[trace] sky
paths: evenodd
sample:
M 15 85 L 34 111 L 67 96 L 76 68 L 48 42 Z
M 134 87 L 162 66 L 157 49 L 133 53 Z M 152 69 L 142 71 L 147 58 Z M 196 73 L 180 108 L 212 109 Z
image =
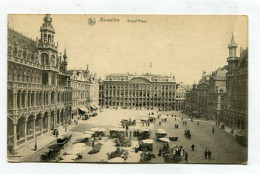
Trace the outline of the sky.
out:
M 158 74 L 174 75 L 177 82 L 183 82 L 186 84 L 191 84 L 200 80 L 203 70 L 209 74 L 219 68 L 227 65 L 228 47 L 233 31 L 235 41 L 238 45 L 238 57 L 240 47 L 248 47 L 248 25 L 246 16 L 213 16 L 199 15 L 195 16 L 175 15 L 73 15 L 69 15 L 51 15 L 52 19 L 52 24 L 56 31 L 54 40 L 59 43 L 59 51 L 63 51 L 66 45 L 68 60 L 68 69 L 86 69 L 88 63 L 90 71 L 97 74 L 97 76 L 102 78 L 111 73 L 135 73 L 139 74 L 148 72 Z M 23 15 L 13 14 L 8 16 L 8 21 L 9 27 L 35 40 L 40 37 L 40 28 L 43 22 L 44 14 L 38 15 Z M 96 24 L 91 26 L 88 22 L 88 18 L 95 18 Z M 100 18 L 109 19 L 114 22 L 102 22 Z M 145 22 L 128 22 L 133 20 L 146 21 Z

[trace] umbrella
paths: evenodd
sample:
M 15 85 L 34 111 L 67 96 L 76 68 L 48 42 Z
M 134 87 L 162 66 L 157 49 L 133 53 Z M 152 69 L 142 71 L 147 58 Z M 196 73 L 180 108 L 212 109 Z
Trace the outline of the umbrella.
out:
M 163 129 L 157 129 L 157 133 L 166 133 L 167 135 L 167 132 Z
M 150 130 L 149 128 L 143 128 L 141 129 L 140 130 L 140 131 L 147 132 L 151 131 Z
M 95 133 L 91 131 L 86 131 L 83 133 L 93 135 Z
M 99 131 L 99 128 L 91 128 L 90 131 L 95 132 Z
M 116 131 L 121 132 L 125 132 L 125 129 L 121 128 L 111 128 L 110 131 Z
M 120 163 L 124 162 L 124 159 L 120 157 L 117 157 L 113 158 L 109 160 L 108 161 L 108 162 L 115 163 Z
M 146 139 L 141 141 L 144 143 L 147 144 L 153 144 L 155 142 L 151 139 Z
M 167 138 L 160 138 L 159 140 L 163 142 L 167 142 L 167 143 L 171 141 Z

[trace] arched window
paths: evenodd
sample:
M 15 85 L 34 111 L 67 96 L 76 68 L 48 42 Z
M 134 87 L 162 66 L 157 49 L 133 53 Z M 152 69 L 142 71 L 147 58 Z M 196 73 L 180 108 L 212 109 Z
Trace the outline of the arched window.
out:
M 55 92 L 51 92 L 51 104 L 54 104 L 55 102 Z
M 20 81 L 21 81 L 22 71 L 20 68 L 19 71 L 17 74 L 17 80 Z
M 51 65 L 54 66 L 55 66 L 55 56 L 53 54 L 51 57 Z
M 44 65 L 49 65 L 49 57 L 46 53 L 42 53 L 44 54 L 41 54 L 41 64 Z

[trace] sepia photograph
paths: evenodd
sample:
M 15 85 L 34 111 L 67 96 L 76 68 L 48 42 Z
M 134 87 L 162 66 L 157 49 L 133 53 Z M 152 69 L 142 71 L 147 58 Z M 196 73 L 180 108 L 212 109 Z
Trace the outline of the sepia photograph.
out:
M 56 163 L 156 164 L 233 164 L 246 165 L 248 161 L 248 16 L 244 15 L 156 15 L 56 14 L 8 14 L 7 41 L 7 161 L 12 163 L 21 162 Z

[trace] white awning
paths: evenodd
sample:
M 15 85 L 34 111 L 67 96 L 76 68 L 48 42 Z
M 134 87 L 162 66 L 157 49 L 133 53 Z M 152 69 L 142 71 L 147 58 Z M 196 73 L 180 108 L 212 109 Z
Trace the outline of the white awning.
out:
M 83 107 L 79 107 L 80 110 L 87 113 L 88 112 L 90 111 L 84 106 Z
M 100 109 L 101 108 L 98 104 L 94 104 L 97 109 Z
M 90 104 L 90 107 L 94 109 L 97 109 L 95 105 L 94 104 Z

